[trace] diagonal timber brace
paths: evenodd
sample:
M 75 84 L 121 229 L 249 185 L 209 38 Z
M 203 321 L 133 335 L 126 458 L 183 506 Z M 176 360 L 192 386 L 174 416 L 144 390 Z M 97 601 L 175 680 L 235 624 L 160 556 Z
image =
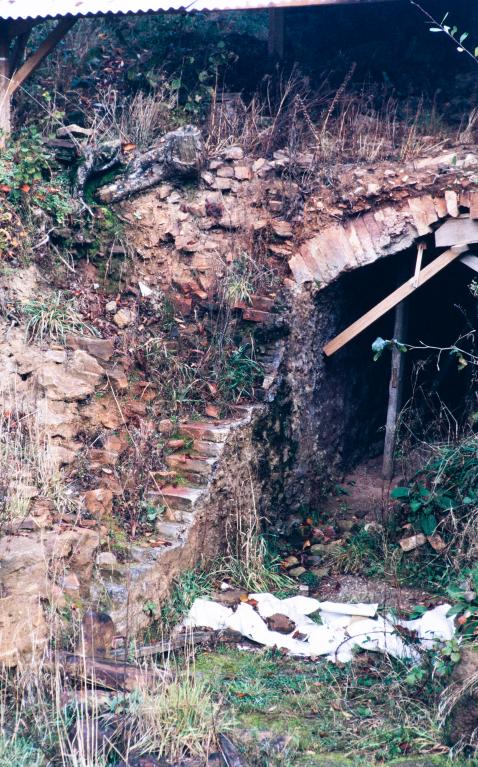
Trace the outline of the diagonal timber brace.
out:
M 440 255 L 413 277 L 398 288 L 324 346 L 323 350 L 326 356 L 331 356 L 368 327 L 374 322 L 393 308 L 404 299 L 447 266 L 465 253 L 468 248 L 467 244 L 451 248 Z
M 55 27 L 37 49 L 16 71 L 11 71 L 21 59 L 28 36 L 35 23 L 27 23 L 23 21 L 5 22 L 0 22 L 0 148 L 3 144 L 6 136 L 11 132 L 11 100 L 14 93 L 36 69 L 68 32 L 77 19 L 70 16 L 60 20 Z M 10 50 L 10 43 L 14 40 L 12 52 Z
M 12 76 L 8 90 L 8 94 L 12 95 L 35 70 L 39 67 L 42 62 L 54 48 L 64 37 L 77 20 L 73 17 L 67 17 L 59 21 L 56 26 L 39 47 Z

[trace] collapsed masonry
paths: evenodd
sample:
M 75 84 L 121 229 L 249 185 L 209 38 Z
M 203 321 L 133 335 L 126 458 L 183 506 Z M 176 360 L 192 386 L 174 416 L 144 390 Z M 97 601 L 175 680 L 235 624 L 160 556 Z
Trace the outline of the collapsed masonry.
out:
M 291 159 L 286 151 L 275 153 L 274 160 L 248 159 L 240 147 L 230 147 L 209 161 L 198 188 L 184 190 L 168 182 L 120 206 L 136 251 L 127 291 L 113 311 L 96 295 L 105 339 L 71 336 L 64 347 L 26 344 L 21 334 L 4 322 L 0 351 L 5 375 L 0 383 L 5 412 L 34 413 L 49 437 L 54 463 L 72 476 L 86 463 L 91 486 L 80 493 L 80 512 L 57 515 L 26 477 L 27 513 L 0 540 L 0 656 L 7 664 L 43 645 L 49 636 L 43 607 L 93 603 L 111 611 L 121 631 L 133 633 L 148 622 L 145 603 L 160 604 L 177 573 L 216 553 L 223 544 L 229 520 L 256 501 L 261 514 L 276 523 L 280 516 L 318 503 L 344 453 L 348 412 L 358 406 L 347 397 L 347 376 L 331 385 L 321 347 L 340 329 L 335 305 L 341 297 L 324 289 L 344 273 L 404 250 L 441 220 L 466 211 L 478 216 L 478 194 L 473 191 L 478 154 L 458 151 L 397 166 L 391 163 L 372 168 L 338 168 L 334 185 L 320 186 L 305 200 L 289 172 Z M 160 501 L 167 511 L 158 521 L 155 539 L 132 541 L 118 559 L 111 547 L 107 522 L 123 491 L 116 471 L 128 449 L 128 431 L 132 424 L 170 434 L 175 430 L 156 405 L 154 385 L 134 376 L 126 350 L 141 331 L 135 320 L 138 304 L 153 301 L 158 291 L 167 294 L 181 319 L 182 333 L 195 318 L 195 308 L 213 302 L 217 274 L 245 248 L 256 248 L 260 244 L 270 268 L 280 276 L 280 287 L 237 304 L 244 321 L 262 327 L 260 349 L 265 371 L 260 398 L 223 423 L 215 418 L 181 423 L 168 460 L 168 477 L 157 477 L 150 501 Z M 3 280 L 3 291 L 23 302 L 47 287 L 39 271 L 33 266 L 24 275 Z M 93 291 L 99 275 L 95 265 L 85 264 L 81 272 L 84 288 Z M 293 161 L 304 169 L 311 166 L 312 156 L 305 154 Z

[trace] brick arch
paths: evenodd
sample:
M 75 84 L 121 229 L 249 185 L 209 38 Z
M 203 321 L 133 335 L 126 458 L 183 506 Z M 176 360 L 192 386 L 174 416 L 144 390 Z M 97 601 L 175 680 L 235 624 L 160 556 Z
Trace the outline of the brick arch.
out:
M 289 261 L 289 267 L 297 284 L 302 285 L 309 282 L 318 283 L 319 287 L 324 287 L 334 281 L 343 273 L 372 263 L 379 259 L 405 250 L 411 246 L 417 238 L 432 233 L 432 225 L 450 216 L 458 217 L 460 206 L 470 208 L 470 199 L 468 194 L 460 195 L 456 192 L 450 190 L 436 196 L 428 194 L 418 197 L 411 197 L 395 206 L 387 205 L 350 219 L 343 224 L 334 224 L 326 226 L 319 234 L 307 240 L 300 246 L 298 251 Z

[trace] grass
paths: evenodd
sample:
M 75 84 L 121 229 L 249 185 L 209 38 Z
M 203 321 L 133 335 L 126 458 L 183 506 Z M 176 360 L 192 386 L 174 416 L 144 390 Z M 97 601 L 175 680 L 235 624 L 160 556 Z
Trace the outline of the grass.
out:
M 37 750 L 31 742 L 26 739 L 4 732 L 0 732 L 0 767 L 43 767 L 45 764 L 44 756 Z
M 241 587 L 250 592 L 271 591 L 277 594 L 288 594 L 295 590 L 295 582 L 280 570 L 280 557 L 273 553 L 264 537 L 259 536 L 254 540 L 245 544 L 243 557 L 235 553 L 231 553 L 217 560 L 212 566 L 212 573 L 218 581 L 226 578 L 228 582 L 237 587 Z
M 332 548 L 328 559 L 324 559 L 324 564 L 329 564 L 334 572 L 344 574 L 384 579 L 394 585 L 426 588 L 430 593 L 445 595 L 448 587 L 455 582 L 459 574 L 451 564 L 449 558 L 440 553 L 436 553 L 429 547 L 423 547 L 412 555 L 403 552 L 398 544 L 394 542 L 395 535 L 385 531 L 369 532 L 362 529 L 354 533 L 343 545 Z
M 442 744 L 433 697 L 436 691 L 428 687 L 423 693 L 424 701 L 405 682 L 407 667 L 380 657 L 362 656 L 362 661 L 340 667 L 324 661 L 299 661 L 273 651 L 247 652 L 228 648 L 212 652 L 203 652 L 196 658 L 196 671 L 208 680 L 232 710 L 244 749 L 254 764 L 286 764 L 290 767 L 308 764 L 322 765 L 321 755 L 341 754 L 356 764 L 371 765 L 409 754 L 447 753 L 448 749 Z M 272 742 L 285 735 L 290 736 L 286 761 L 254 761 L 264 748 L 264 741 Z
M 212 592 L 212 579 L 210 574 L 205 571 L 198 569 L 184 571 L 179 578 L 174 581 L 171 593 L 169 599 L 163 606 L 161 610 L 161 622 L 163 630 L 176 625 L 183 619 L 196 599 L 202 597 L 207 597 Z
M 176 763 L 187 756 L 206 762 L 209 753 L 215 750 L 217 733 L 227 731 L 231 725 L 228 713 L 223 707 L 219 696 L 213 695 L 208 681 L 196 675 L 187 659 L 182 669 L 169 666 L 169 674 L 157 677 L 157 682 L 144 681 L 132 693 L 108 694 L 92 689 L 82 682 L 75 683 L 62 673 L 59 667 L 47 668 L 40 662 L 9 673 L 3 671 L 0 678 L 0 767 L 43 767 L 50 764 L 59 767 L 104 767 L 121 763 L 135 763 L 138 756 L 153 754 Z
M 154 753 L 161 757 L 165 756 L 175 762 L 187 756 L 206 758 L 214 749 L 216 733 L 226 730 L 230 727 L 226 717 L 222 710 L 219 696 L 212 698 L 210 684 L 199 676 L 194 675 L 194 669 L 187 669 L 184 673 L 171 681 L 163 684 L 156 690 L 148 690 L 140 694 L 136 701 L 132 700 L 129 712 L 131 721 L 132 743 L 131 754 L 141 754 Z
M 4 409 L 0 415 L 0 523 L 10 523 L 20 520 L 27 515 L 32 501 L 32 489 L 43 499 L 47 499 L 56 511 L 61 511 L 71 507 L 72 502 L 57 465 L 54 461 L 48 436 L 43 431 L 37 414 L 26 416 Z
M 59 341 L 63 341 L 66 335 L 72 332 L 84 335 L 98 335 L 96 329 L 84 322 L 71 299 L 66 298 L 62 292 L 58 291 L 49 298 L 42 301 L 32 301 L 24 305 L 23 310 L 26 321 L 25 327 L 27 336 L 30 340 L 41 342 L 48 339 Z

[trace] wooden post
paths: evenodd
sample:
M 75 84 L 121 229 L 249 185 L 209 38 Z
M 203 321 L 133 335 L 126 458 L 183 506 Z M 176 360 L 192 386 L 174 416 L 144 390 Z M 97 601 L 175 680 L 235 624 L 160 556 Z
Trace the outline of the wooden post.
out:
M 273 8 L 269 10 L 268 48 L 268 54 L 270 58 L 275 59 L 282 60 L 284 56 L 284 21 L 285 9 L 281 8 Z
M 404 374 L 404 353 L 394 346 L 392 350 L 391 372 L 389 386 L 389 396 L 387 413 L 382 472 L 384 480 L 391 482 L 394 472 L 397 421 L 401 406 Z M 406 301 L 402 301 L 395 307 L 395 316 L 393 338 L 404 344 L 407 326 L 408 314 Z
M 9 135 L 11 128 L 11 101 L 9 93 L 10 75 L 9 53 L 10 41 L 9 26 L 7 22 L 0 22 L 0 149 L 4 146 L 6 137 Z

